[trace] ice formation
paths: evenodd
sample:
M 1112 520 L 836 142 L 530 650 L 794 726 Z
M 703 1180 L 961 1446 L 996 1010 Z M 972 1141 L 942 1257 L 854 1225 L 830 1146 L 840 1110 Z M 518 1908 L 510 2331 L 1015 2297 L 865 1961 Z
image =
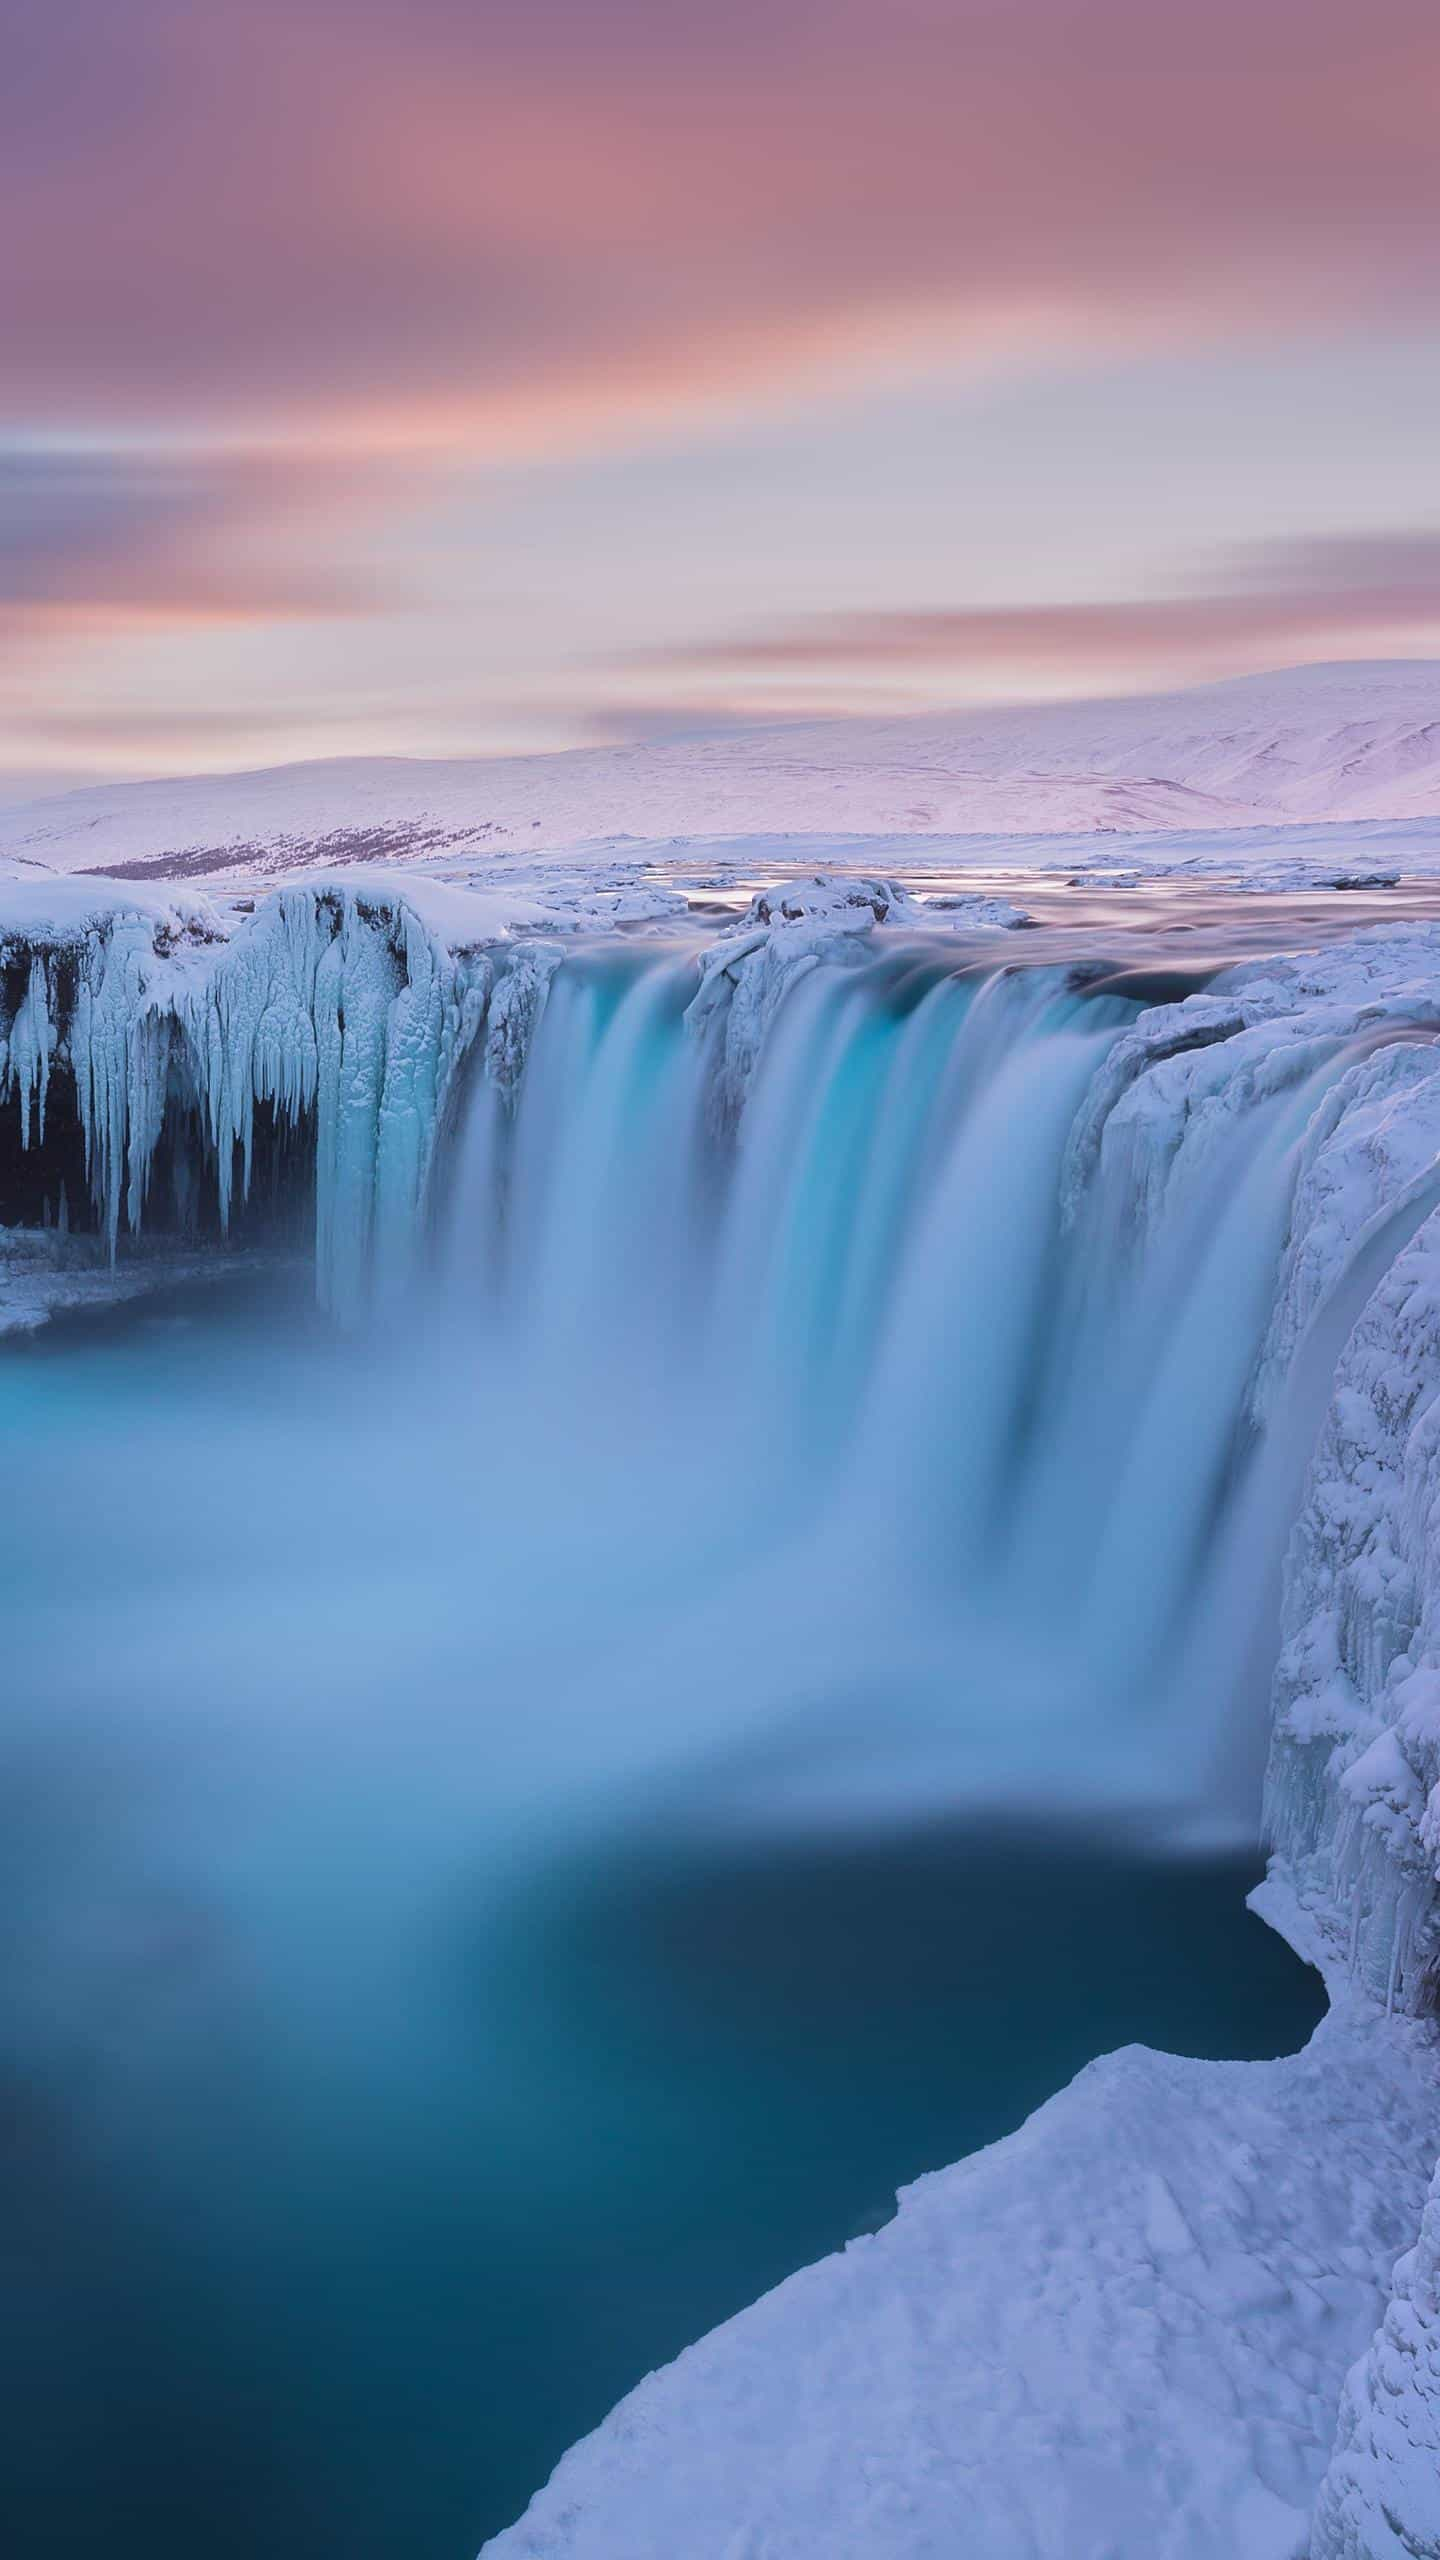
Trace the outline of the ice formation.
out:
M 489 1069 L 513 1082 L 550 968 L 510 932 L 526 915 L 525 901 L 486 899 L 434 883 L 352 872 L 343 881 L 282 887 L 250 918 L 231 919 L 199 897 L 69 881 L 7 893 L 0 915 L 0 951 L 8 997 L 0 1023 L 0 1097 L 16 1097 L 22 1149 L 44 1143 L 51 1075 L 62 1066 L 72 1079 L 91 1193 L 113 1259 L 122 1225 L 138 1235 L 167 1113 L 194 1114 L 214 1182 L 221 1229 L 250 1187 L 258 1107 L 269 1105 L 285 1127 L 313 1129 L 316 1276 L 322 1302 L 353 1315 L 375 1290 L 383 1294 L 411 1267 L 427 1171 L 454 1074 L 490 1010 Z
M 314 1139 L 316 1273 L 322 1302 L 347 1315 L 402 1284 L 412 1267 L 429 1167 L 457 1070 L 480 1035 L 485 1074 L 512 1096 L 565 941 L 573 932 L 671 920 L 688 905 L 675 890 L 593 887 L 584 902 L 542 904 L 513 891 L 485 895 L 420 876 L 354 870 L 277 889 L 247 918 L 188 893 L 73 880 L 9 889 L 0 912 L 0 959 L 7 989 L 0 1017 L 0 1097 L 17 1099 L 21 1148 L 43 1143 L 52 1069 L 68 1070 L 84 1138 L 87 1178 L 113 1260 L 122 1227 L 139 1234 L 167 1113 L 192 1112 L 199 1124 L 223 1230 L 250 1187 L 259 1107 Z M 691 1025 L 725 1018 L 715 1089 L 721 1116 L 737 1112 L 747 1073 L 781 998 L 806 969 L 843 954 L 879 921 L 923 923 L 926 910 L 897 884 L 822 879 L 755 898 L 749 918 L 704 955 Z M 986 932 L 1023 919 L 1002 901 L 960 900 L 949 920 Z

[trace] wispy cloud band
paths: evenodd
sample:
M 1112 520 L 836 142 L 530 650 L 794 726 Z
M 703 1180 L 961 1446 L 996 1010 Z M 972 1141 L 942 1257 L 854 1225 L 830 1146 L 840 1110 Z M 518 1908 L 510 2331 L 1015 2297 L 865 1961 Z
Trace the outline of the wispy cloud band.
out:
M 1217 568 L 1212 583 L 1124 599 L 1085 599 L 1005 606 L 839 612 L 648 655 L 647 664 L 740 680 L 844 671 L 857 675 L 922 668 L 958 676 L 978 670 L 1019 677 L 1067 675 L 1081 683 L 1137 674 L 1200 677 L 1277 658 L 1363 654 L 1367 649 L 1440 647 L 1440 533 L 1428 528 L 1389 535 L 1366 534 L 1262 545 Z

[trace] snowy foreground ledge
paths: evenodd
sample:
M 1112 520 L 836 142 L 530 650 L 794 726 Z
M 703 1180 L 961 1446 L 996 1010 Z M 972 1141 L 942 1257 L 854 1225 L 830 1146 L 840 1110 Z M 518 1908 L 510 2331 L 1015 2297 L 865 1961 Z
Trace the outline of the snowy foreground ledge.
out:
M 1421 2033 L 1344 2001 L 1300 2056 L 1270 2064 L 1202 2064 L 1132 2048 L 1095 2063 L 1008 2140 L 905 2191 L 894 2223 L 795 2277 L 644 2383 L 562 2465 L 522 2522 L 487 2545 L 490 2560 L 894 2560 L 1299 2560 L 1334 2435 L 1341 2381 L 1381 2317 L 1394 2260 L 1418 2226 L 1440 2099 L 1435 2056 Z M 1326 2553 L 1428 2553 L 1432 2542 L 1330 2540 Z

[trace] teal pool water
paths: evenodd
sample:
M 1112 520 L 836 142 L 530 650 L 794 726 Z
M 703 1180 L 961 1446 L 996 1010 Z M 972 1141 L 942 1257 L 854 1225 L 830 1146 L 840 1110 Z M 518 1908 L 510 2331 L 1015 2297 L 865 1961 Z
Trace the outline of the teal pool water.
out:
M 493 1376 L 472 1394 L 416 1358 L 392 1370 L 324 1340 L 289 1303 L 240 1297 L 76 1327 L 6 1357 L 0 1384 L 10 1495 L 4 1567 L 8 1668 L 0 1726 L 5 2322 L 7 2552 L 138 2560 L 467 2560 L 635 2379 L 795 2268 L 886 2218 L 897 2185 L 1004 2133 L 1095 2054 L 1135 2038 L 1202 2055 L 1270 2054 L 1304 2040 L 1322 2006 L 1315 1980 L 1243 1907 L 1257 1863 L 1238 1851 L 1165 1857 L 1143 1827 L 1038 1801 L 1033 1819 L 979 1811 L 925 1722 L 927 1781 L 884 1804 L 820 1783 L 864 1734 L 874 1754 L 922 1730 L 872 1676 L 829 1603 L 782 1643 L 773 1592 L 799 1589 L 801 1568 L 771 1549 L 768 1642 L 741 1644 L 761 1605 L 706 1469 L 656 1468 L 647 1414 L 517 1418 Z M 737 1647 L 731 1721 L 697 1704 L 726 1629 Z

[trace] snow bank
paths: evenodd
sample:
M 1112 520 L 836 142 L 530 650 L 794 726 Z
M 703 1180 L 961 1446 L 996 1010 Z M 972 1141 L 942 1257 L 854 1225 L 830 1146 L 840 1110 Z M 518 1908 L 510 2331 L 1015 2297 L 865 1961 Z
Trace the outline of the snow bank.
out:
M 149 942 L 158 956 L 173 954 L 185 940 L 204 944 L 224 938 L 225 927 L 219 909 L 209 898 L 171 882 L 150 887 L 98 879 L 56 877 L 35 871 L 6 878 L 0 885 L 0 949 L 8 953 L 34 945 L 58 949 L 78 946 L 92 935 L 124 931 Z
M 187 1288 L 220 1278 L 231 1267 L 212 1255 L 160 1249 L 135 1255 L 116 1267 L 94 1239 L 59 1232 L 0 1227 L 0 1337 L 36 1333 L 58 1316 L 94 1312 L 181 1285 Z
M 1343 2376 L 1380 2317 L 1394 2258 L 1418 2223 L 1440 2099 L 1434 2057 L 1414 2031 L 1389 2030 L 1357 2003 L 1328 2019 L 1304 2054 L 1269 2064 L 1208 2065 L 1132 2048 L 1093 2065 L 1010 2139 L 905 2191 L 894 2223 L 798 2275 L 645 2382 L 561 2466 L 521 2522 L 486 2545 L 494 2560 L 958 2560 L 1298 2560 L 1330 2447 Z

